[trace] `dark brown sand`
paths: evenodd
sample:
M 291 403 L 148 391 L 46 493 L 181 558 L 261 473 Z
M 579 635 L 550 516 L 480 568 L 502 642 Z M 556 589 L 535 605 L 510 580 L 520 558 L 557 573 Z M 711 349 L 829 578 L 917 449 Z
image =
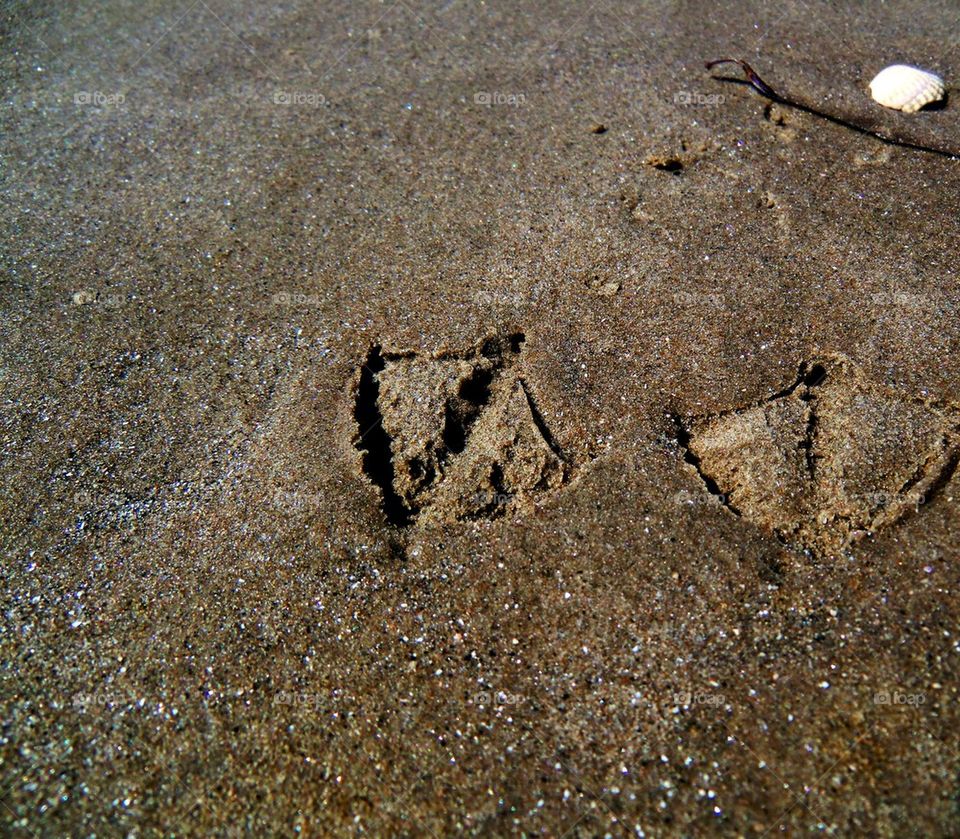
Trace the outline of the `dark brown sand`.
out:
M 865 94 L 872 75 L 901 60 L 959 79 L 960 17 L 953 3 L 497 3 L 23 2 L 4 4 L 0 36 L 2 225 L 2 568 L 0 644 L 0 824 L 5 835 L 739 836 L 806 835 L 955 836 L 960 829 L 958 480 L 960 162 L 887 144 L 709 77 L 702 62 L 728 55 L 748 59 L 769 82 L 838 113 L 955 148 L 960 141 L 959 103 L 909 116 L 880 110 Z

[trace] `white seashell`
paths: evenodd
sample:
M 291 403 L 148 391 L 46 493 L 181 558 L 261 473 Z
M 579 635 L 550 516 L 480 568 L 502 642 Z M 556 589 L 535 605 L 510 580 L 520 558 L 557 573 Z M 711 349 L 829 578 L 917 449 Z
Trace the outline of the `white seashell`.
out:
M 896 64 L 887 67 L 877 74 L 869 86 L 873 99 L 883 106 L 900 110 L 907 113 L 913 113 L 928 104 L 943 99 L 945 88 L 943 80 L 935 74 L 909 65 Z

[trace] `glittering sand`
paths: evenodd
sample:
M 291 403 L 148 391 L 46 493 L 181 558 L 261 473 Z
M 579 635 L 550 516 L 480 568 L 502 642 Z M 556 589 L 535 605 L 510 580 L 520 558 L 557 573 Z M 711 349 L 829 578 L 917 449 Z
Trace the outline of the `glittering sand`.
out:
M 881 142 L 707 75 L 702 62 L 732 54 L 808 101 L 948 146 L 960 136 L 957 104 L 909 116 L 877 107 L 866 86 L 879 69 L 898 60 L 956 79 L 957 10 L 947 3 L 838 4 L 453 3 L 9 3 L 3 8 L 0 337 L 3 571 L 0 592 L 0 826 L 9 835 L 735 836 L 806 835 L 954 836 L 960 828 L 958 685 L 958 267 L 960 162 Z

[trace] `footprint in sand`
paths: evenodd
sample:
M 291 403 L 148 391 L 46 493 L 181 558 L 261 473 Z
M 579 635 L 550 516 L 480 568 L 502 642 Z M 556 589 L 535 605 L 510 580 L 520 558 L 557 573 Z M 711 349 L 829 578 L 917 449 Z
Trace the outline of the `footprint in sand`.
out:
M 732 513 L 772 529 L 783 542 L 819 554 L 835 552 L 896 521 L 925 502 L 952 477 L 960 457 L 960 412 L 955 408 L 909 398 L 871 382 L 846 358 L 837 356 L 807 361 L 795 383 L 766 401 L 710 416 L 694 417 L 678 425 L 678 437 L 688 460 L 709 490 L 718 496 Z
M 482 345 L 459 354 L 426 355 L 413 352 L 390 352 L 377 345 L 371 349 L 357 381 L 355 411 L 358 432 L 353 445 L 363 453 L 363 470 L 382 495 L 385 516 L 391 524 L 402 527 L 427 522 L 490 519 L 531 508 L 538 498 L 568 483 L 575 465 L 554 439 L 519 368 L 524 341 L 522 333 L 488 339 Z

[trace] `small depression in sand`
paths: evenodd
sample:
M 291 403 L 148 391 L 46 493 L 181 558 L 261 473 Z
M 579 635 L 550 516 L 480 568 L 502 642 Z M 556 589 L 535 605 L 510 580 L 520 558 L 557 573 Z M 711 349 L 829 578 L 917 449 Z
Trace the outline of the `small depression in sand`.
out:
M 555 440 L 520 369 L 525 336 L 517 333 L 488 339 L 479 346 L 462 353 L 423 354 L 412 352 L 391 352 L 378 345 L 371 348 L 357 380 L 355 410 L 357 434 L 354 444 L 362 453 L 363 471 L 382 495 L 384 514 L 391 524 L 402 527 L 417 523 L 490 519 L 531 508 L 538 499 L 569 482 L 574 465 Z
M 688 462 L 695 468 L 704 484 L 732 513 L 772 529 L 784 543 L 822 555 L 842 550 L 853 542 L 896 521 L 929 500 L 952 477 L 960 457 L 960 411 L 911 398 L 871 382 L 847 359 L 836 355 L 803 363 L 796 381 L 766 401 L 714 415 L 690 418 L 678 424 L 678 436 Z

